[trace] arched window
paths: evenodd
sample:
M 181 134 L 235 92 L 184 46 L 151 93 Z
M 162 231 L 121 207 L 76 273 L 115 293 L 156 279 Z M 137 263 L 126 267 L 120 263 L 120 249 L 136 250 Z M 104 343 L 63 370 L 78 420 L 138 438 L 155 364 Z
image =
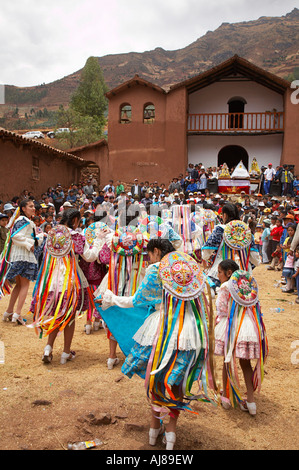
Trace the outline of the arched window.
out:
M 120 123 L 123 124 L 131 123 L 132 115 L 132 109 L 130 104 L 126 103 L 120 106 Z
M 146 103 L 148 104 L 144 105 L 143 116 L 143 122 L 146 124 L 150 124 L 154 122 L 155 120 L 155 106 L 151 103 Z
M 245 111 L 245 104 L 247 104 L 246 100 L 244 98 L 240 97 L 232 97 L 228 102 L 228 112 L 230 113 L 229 120 L 229 128 L 242 129 L 243 127 L 243 115 Z

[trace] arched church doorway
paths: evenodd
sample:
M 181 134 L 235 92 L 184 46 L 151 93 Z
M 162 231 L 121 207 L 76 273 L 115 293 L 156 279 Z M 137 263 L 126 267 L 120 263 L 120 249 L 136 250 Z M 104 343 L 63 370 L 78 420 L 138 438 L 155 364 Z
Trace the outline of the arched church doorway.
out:
M 230 170 L 237 166 L 241 160 L 248 171 L 249 157 L 247 151 L 243 147 L 235 145 L 224 146 L 219 152 L 218 155 L 218 167 L 226 163 Z

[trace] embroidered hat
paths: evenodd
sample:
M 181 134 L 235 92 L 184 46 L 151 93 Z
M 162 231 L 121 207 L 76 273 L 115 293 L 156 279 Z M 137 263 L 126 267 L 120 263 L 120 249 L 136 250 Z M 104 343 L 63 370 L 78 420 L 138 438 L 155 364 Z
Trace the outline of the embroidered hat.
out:
M 224 234 L 224 240 L 227 245 L 232 249 L 237 250 L 242 250 L 249 247 L 252 241 L 252 235 L 251 231 L 249 227 L 245 222 L 238 220 L 233 220 L 225 225 Z
M 162 258 L 159 268 L 159 275 L 162 281 L 163 288 L 175 297 L 185 300 L 191 300 L 198 297 L 205 288 L 205 279 L 204 275 L 196 261 L 192 257 L 185 253 L 181 252 L 171 252 Z
M 71 234 L 67 227 L 63 225 L 57 225 L 50 230 L 48 234 L 46 243 L 46 247 L 50 255 L 57 258 L 66 256 L 70 251 L 72 247 L 72 239 Z
M 125 230 L 120 230 L 113 235 L 112 244 L 112 251 L 123 256 L 132 256 L 141 253 L 144 245 L 144 241 L 142 233 L 138 230 L 128 227 L 127 226 Z
M 107 224 L 103 222 L 94 222 L 87 227 L 85 233 L 85 238 L 87 242 L 90 246 L 92 246 L 94 241 L 98 236 L 99 232 L 103 230 L 108 230 L 110 231 Z
M 237 270 L 232 275 L 228 283 L 228 289 L 233 299 L 239 304 L 246 306 L 250 306 L 255 305 L 258 301 L 258 288 L 256 280 L 247 271 Z

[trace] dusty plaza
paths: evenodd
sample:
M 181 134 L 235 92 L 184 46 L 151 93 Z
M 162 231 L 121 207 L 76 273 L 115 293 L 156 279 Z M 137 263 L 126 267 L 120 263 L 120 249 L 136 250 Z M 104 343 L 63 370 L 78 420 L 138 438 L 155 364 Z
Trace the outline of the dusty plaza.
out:
M 253 459 L 258 451 L 299 450 L 299 9 L 295 1 L 274 2 L 169 0 L 149 2 L 114 0 L 107 5 L 97 0 L 51 0 L 51 7 L 35 0 L 2 2 L 0 22 L 0 169 L 0 451 L 84 451 L 83 458 L 92 452 L 102 466 L 135 468 L 202 465 L 205 451 L 223 451 L 247 451 Z
M 1 450 L 66 450 L 68 443 L 98 438 L 104 443 L 96 450 L 153 450 L 147 443 L 148 430 L 147 419 L 150 414 L 149 405 L 146 401 L 143 381 L 137 377 L 128 379 L 120 373 L 120 364 L 112 370 L 107 370 L 106 362 L 108 347 L 105 331 L 101 330 L 87 337 L 84 331 L 84 318 L 77 320 L 73 347 L 77 354 L 76 360 L 62 367 L 59 363 L 62 340 L 58 338 L 52 365 L 43 365 L 41 358 L 45 341 L 38 338 L 33 331 L 20 325 L 15 327 L 10 323 L 0 323 L 0 338 L 5 347 L 5 364 L 0 365 L 1 416 L 0 421 Z M 298 308 L 293 305 L 294 295 L 282 296 L 280 289 L 272 287 L 280 277 L 278 273 L 266 271 L 264 264 L 255 269 L 255 276 L 260 285 L 262 307 L 269 340 L 269 357 L 266 366 L 266 373 L 261 392 L 257 399 L 258 413 L 255 418 L 236 409 L 226 410 L 202 403 L 194 404 L 193 408 L 199 414 L 183 413 L 178 428 L 178 443 L 175 450 L 297 450 L 299 445 L 298 436 L 298 379 L 299 363 Z M 105 424 L 93 425 L 90 413 L 99 418 L 106 416 Z M 270 313 L 270 307 L 281 307 L 285 311 L 281 313 Z M 8 299 L 4 298 L 0 305 L 0 314 L 5 311 Z M 161 451 L 165 448 L 159 440 L 155 449 Z M 217 369 L 218 380 L 221 380 L 221 365 Z M 29 308 L 29 297 L 25 307 Z M 27 318 L 30 324 L 30 314 Z

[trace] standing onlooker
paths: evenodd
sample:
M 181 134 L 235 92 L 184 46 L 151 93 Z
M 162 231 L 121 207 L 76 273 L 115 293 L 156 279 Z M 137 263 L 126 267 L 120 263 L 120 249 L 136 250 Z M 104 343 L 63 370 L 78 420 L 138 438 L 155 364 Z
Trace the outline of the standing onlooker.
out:
M 103 188 L 103 192 L 106 193 L 111 186 L 112 190 L 113 194 L 115 191 L 115 189 L 113 184 L 113 180 L 109 180 L 109 183 Z
M 294 277 L 293 279 L 294 271 L 294 253 L 291 249 L 291 245 L 296 229 L 296 224 L 292 224 L 290 223 L 287 228 L 288 236 L 285 241 L 283 245 L 284 249 L 287 254 L 283 269 L 283 273 L 281 274 L 285 277 L 286 283 L 286 287 L 282 291 L 286 293 L 292 293 L 294 290 Z
M 269 163 L 267 168 L 264 173 L 264 191 L 266 195 L 271 193 L 270 192 L 271 188 L 271 184 L 273 180 L 276 173 L 272 166 L 272 163 Z
M 54 192 L 53 198 L 53 202 L 55 207 L 56 214 L 58 214 L 60 209 L 64 202 L 64 196 L 65 198 L 64 192 L 62 188 L 61 184 L 57 184 L 57 186 Z
M 199 173 L 198 178 L 198 188 L 203 194 L 207 188 L 207 180 L 208 176 L 206 172 L 204 167 L 202 166 Z
M 9 202 L 5 204 L 4 203 L 3 212 L 4 214 L 8 216 L 9 220 L 11 218 L 14 213 L 14 212 L 16 208 Z
M 269 263 L 269 260 L 267 252 L 269 243 L 270 231 L 270 226 L 271 222 L 269 219 L 265 219 L 263 222 L 263 229 L 264 229 L 261 237 L 262 245 L 262 262 L 265 264 Z
M 269 248 L 268 254 L 268 258 L 271 259 L 272 253 L 276 251 L 276 249 L 280 242 L 281 237 L 284 231 L 284 228 L 282 224 L 282 219 L 278 218 L 277 218 L 275 224 L 270 233 Z
M 34 251 L 38 246 L 42 244 L 43 238 L 43 234 L 36 234 L 36 228 L 32 219 L 35 214 L 35 209 L 34 202 L 29 199 L 26 199 L 20 202 L 20 215 L 13 222 L 11 233 L 11 239 L 12 243 L 9 258 L 10 267 L 5 278 L 10 281 L 15 279 L 15 284 L 11 293 L 7 310 L 4 314 L 3 319 L 6 320 L 11 318 L 12 322 L 16 323 L 25 324 L 21 316 L 21 312 L 26 300 L 29 288 L 30 282 L 36 280 L 38 273 L 38 263 Z
M 124 192 L 124 186 L 119 179 L 117 182 L 116 191 L 116 195 L 117 197 L 120 196 L 121 193 Z
M 280 176 L 280 180 L 282 184 L 282 195 L 284 196 L 291 195 L 292 193 L 292 183 L 294 178 L 292 173 L 289 171 L 288 166 L 289 165 L 283 165 L 283 168 Z
M 94 191 L 94 187 L 91 181 L 91 178 L 89 178 L 89 179 L 83 188 L 83 190 L 86 196 L 92 195 Z
M 137 195 L 141 200 L 142 190 L 142 186 L 138 184 L 138 178 L 136 178 L 134 179 L 134 183 L 131 187 L 131 195 L 133 196 Z
M 174 177 L 172 182 L 170 184 L 168 188 L 170 193 L 172 193 L 180 191 L 181 187 L 181 185 L 177 177 Z
M 2 252 L 6 241 L 7 235 L 9 230 L 6 227 L 7 224 L 9 220 L 8 216 L 5 214 L 0 213 L 0 255 Z
M 295 273 L 293 275 L 293 279 L 295 280 L 296 284 L 297 293 L 297 297 L 295 301 L 297 303 L 299 303 L 299 246 L 297 246 L 297 247 L 295 250 L 295 254 L 294 269 Z
M 299 176 L 297 175 L 293 181 L 293 194 L 296 196 L 299 192 Z

